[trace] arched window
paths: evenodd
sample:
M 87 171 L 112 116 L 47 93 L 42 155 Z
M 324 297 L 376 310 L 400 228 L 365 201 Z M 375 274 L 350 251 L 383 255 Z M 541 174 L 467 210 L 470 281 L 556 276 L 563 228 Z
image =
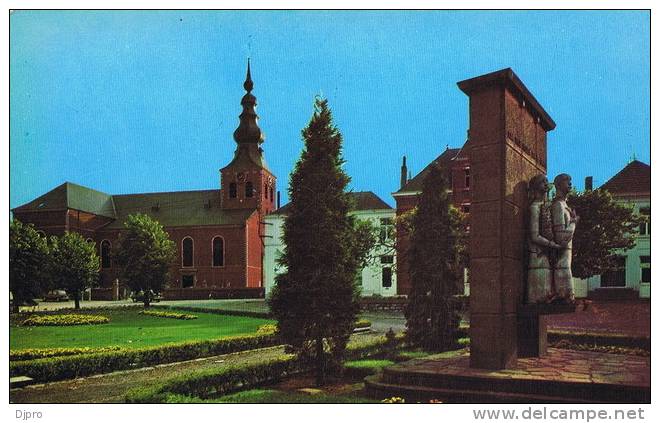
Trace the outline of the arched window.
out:
M 245 189 L 245 194 L 246 198 L 254 197 L 253 196 L 253 186 L 252 182 L 246 182 Z
M 212 265 L 214 267 L 219 267 L 224 266 L 224 242 L 223 237 L 217 236 L 212 239 L 212 248 L 213 252 Z
M 36 232 L 41 236 L 45 238 L 46 236 L 45 232 L 42 230 L 37 230 Z
M 185 237 L 182 242 L 182 267 L 193 267 L 193 250 L 194 248 L 193 239 L 189 237 Z
M 273 187 L 270 187 L 270 197 L 272 203 L 274 200 L 274 198 Z
M 229 197 L 232 198 L 236 198 L 237 194 L 237 187 L 236 183 L 232 182 L 229 186 Z
M 111 259 L 110 257 L 111 245 L 110 241 L 106 240 L 103 240 L 100 245 L 101 267 L 102 269 L 106 269 L 111 267 Z
M 267 183 L 264 183 L 264 199 L 267 199 L 268 197 L 268 187 Z

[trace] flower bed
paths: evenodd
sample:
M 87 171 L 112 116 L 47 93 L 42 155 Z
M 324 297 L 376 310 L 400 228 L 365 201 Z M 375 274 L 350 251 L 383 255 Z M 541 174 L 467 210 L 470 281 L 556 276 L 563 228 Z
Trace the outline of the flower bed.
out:
M 191 314 L 187 314 L 174 312 L 160 311 L 148 310 L 144 310 L 139 312 L 139 314 L 150 316 L 166 318 L 170 318 L 182 320 L 192 320 L 198 318 L 198 316 Z
M 30 316 L 21 323 L 26 326 L 62 326 L 85 325 L 92 325 L 108 323 L 111 322 L 109 318 L 104 316 L 96 315 L 70 314 L 57 314 L 53 315 Z

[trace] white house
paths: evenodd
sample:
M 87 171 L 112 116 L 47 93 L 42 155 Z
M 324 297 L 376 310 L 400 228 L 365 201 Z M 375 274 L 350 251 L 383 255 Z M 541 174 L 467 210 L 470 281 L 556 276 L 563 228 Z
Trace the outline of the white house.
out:
M 647 223 L 641 225 L 636 236 L 636 246 L 628 251 L 621 251 L 618 257 L 617 268 L 585 280 L 575 279 L 575 285 L 576 296 L 580 297 L 591 296 L 595 297 L 620 298 L 650 298 L 651 272 L 650 236 L 651 228 L 650 218 L 651 196 L 651 173 L 650 166 L 635 159 L 599 188 L 609 191 L 617 201 L 633 205 L 637 212 L 647 217 Z
M 397 291 L 395 265 L 396 255 L 393 248 L 388 248 L 388 242 L 381 242 L 375 251 L 371 255 L 376 258 L 367 267 L 363 268 L 359 276 L 363 296 L 395 296 Z M 276 275 L 283 272 L 283 268 L 276 263 L 283 253 L 282 228 L 289 205 L 287 204 L 265 217 L 264 260 L 263 264 L 264 274 L 264 286 L 267 297 L 274 286 Z M 374 226 L 379 227 L 379 235 L 382 241 L 389 241 L 394 235 L 394 226 L 395 210 L 372 192 L 355 192 L 350 194 L 355 201 L 356 209 L 352 212 L 359 220 L 370 220 Z

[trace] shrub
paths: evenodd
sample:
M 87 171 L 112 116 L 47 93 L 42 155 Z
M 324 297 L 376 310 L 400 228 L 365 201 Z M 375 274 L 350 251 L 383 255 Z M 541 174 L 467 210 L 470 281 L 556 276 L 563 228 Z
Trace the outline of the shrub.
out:
M 634 355 L 647 357 L 650 356 L 650 352 L 640 348 L 634 348 L 611 345 L 581 344 L 575 343 L 569 340 L 563 339 L 556 342 L 551 342 L 549 346 L 556 348 L 575 350 L 617 354 Z
M 392 398 L 387 398 L 382 400 L 381 403 L 396 404 L 400 404 L 405 403 L 405 399 L 404 399 L 400 397 L 390 397 Z
M 76 355 L 87 354 L 111 351 L 117 351 L 122 349 L 118 346 L 109 346 L 111 347 L 91 348 L 87 347 L 77 348 L 41 348 L 17 350 L 11 350 L 9 355 L 10 361 L 33 360 L 43 358 Z
M 29 317 L 22 322 L 23 325 L 30 326 L 61 326 L 84 325 L 89 325 L 109 323 L 110 319 L 108 317 L 97 315 L 69 314 L 57 314 L 55 315 L 49 315 L 33 316 Z
M 173 312 L 160 311 L 148 310 L 144 310 L 139 312 L 139 314 L 150 316 L 166 318 L 170 318 L 182 320 L 191 320 L 196 319 L 199 317 L 192 314 L 188 314 Z
M 277 325 L 273 324 L 264 324 L 266 325 L 261 325 L 258 329 L 256 333 L 258 335 L 273 335 L 277 333 Z
M 194 341 L 140 349 L 97 352 L 89 354 L 74 355 L 10 362 L 10 377 L 25 375 L 42 382 L 75 378 L 95 374 L 187 360 L 273 346 L 279 344 L 276 336 L 268 335 L 264 336 L 250 335 L 251 336 L 230 337 L 214 340 Z

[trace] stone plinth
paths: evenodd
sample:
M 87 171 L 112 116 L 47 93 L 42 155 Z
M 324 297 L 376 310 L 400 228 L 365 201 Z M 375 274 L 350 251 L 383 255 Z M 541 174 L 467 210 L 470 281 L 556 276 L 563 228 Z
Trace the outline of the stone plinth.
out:
M 510 68 L 457 83 L 459 88 L 470 97 L 469 137 L 466 147 L 471 164 L 472 192 L 470 243 L 470 280 L 471 350 L 470 363 L 472 367 L 494 369 L 509 368 L 516 363 L 518 330 L 517 307 L 522 303 L 527 196 L 527 181 L 537 174 L 546 173 L 546 132 L 556 127 L 553 121 Z

